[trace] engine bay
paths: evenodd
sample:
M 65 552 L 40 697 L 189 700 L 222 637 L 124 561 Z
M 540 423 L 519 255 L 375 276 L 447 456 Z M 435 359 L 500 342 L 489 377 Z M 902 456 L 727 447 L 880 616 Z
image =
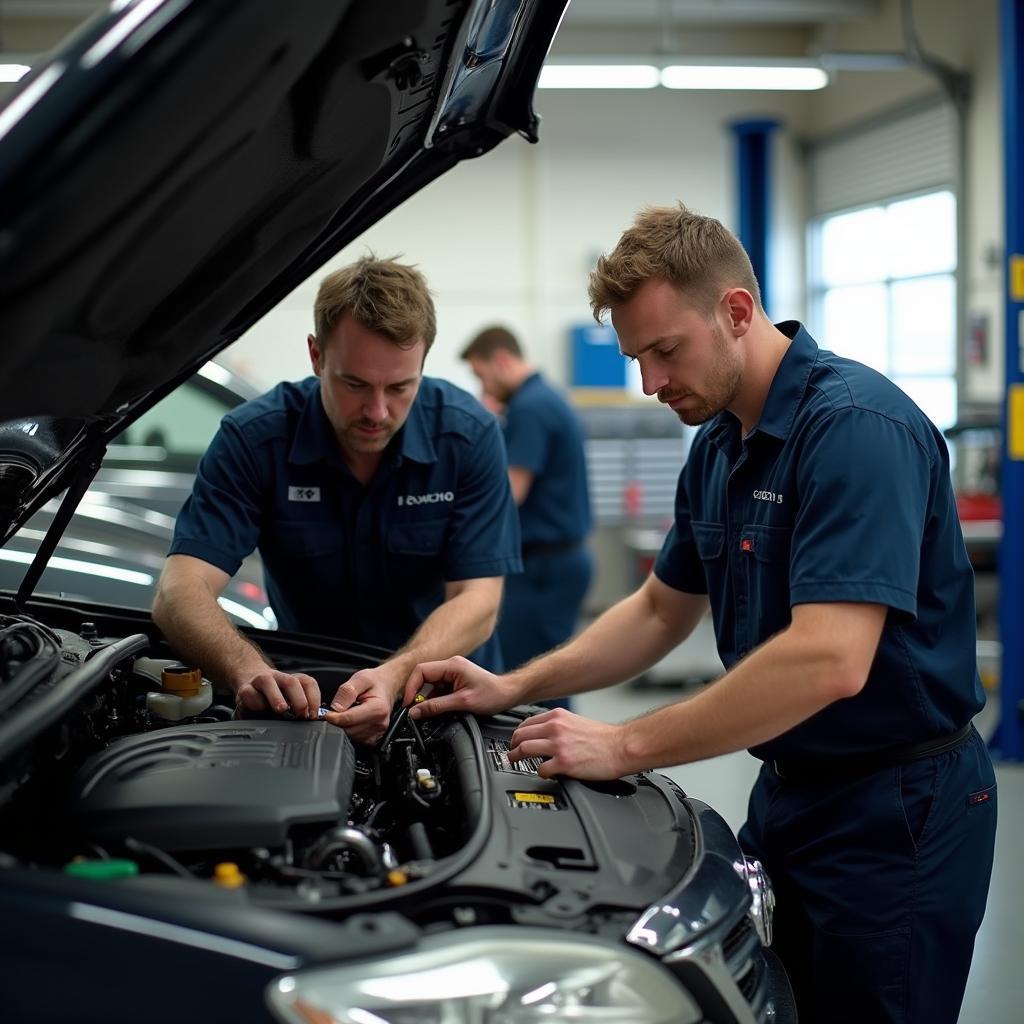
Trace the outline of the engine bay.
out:
M 76 630 L 8 614 L 0 617 L 0 699 L 11 707 L 0 727 L 0 855 L 7 866 L 32 867 L 88 878 L 173 879 L 232 889 L 251 903 L 332 916 L 372 907 L 398 909 L 421 924 L 516 921 L 615 933 L 682 875 L 694 854 L 694 834 L 681 792 L 666 778 L 647 774 L 606 783 L 540 779 L 534 763 L 508 760 L 510 734 L 532 710 L 527 707 L 485 720 L 457 715 L 418 724 L 398 714 L 380 746 L 362 746 L 328 723 L 276 717 L 237 719 L 228 694 L 214 694 L 200 713 L 173 719 L 153 694 L 159 669 L 182 672 L 151 634 L 104 635 L 113 623 L 82 622 Z M 324 646 L 289 649 L 287 636 L 270 653 L 277 664 L 316 675 L 327 700 L 334 687 L 363 665 Z

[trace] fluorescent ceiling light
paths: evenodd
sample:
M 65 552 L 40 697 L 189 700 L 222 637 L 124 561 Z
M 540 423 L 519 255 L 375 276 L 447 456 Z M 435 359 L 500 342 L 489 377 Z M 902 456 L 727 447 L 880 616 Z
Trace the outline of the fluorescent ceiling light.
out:
M 743 90 L 764 91 L 821 89 L 829 83 L 828 74 L 817 61 L 801 58 L 786 59 L 747 57 L 712 58 L 700 57 L 677 58 L 671 63 L 664 57 L 653 62 L 648 58 L 615 56 L 562 58 L 544 65 L 538 85 L 542 88 L 647 89 L 660 85 L 672 89 Z
M 548 64 L 543 67 L 538 84 L 540 88 L 577 89 L 648 89 L 656 87 L 659 82 L 659 72 L 655 66 L 647 64 L 596 64 Z
M 0 82 L 11 83 L 17 82 L 29 72 L 31 68 L 27 65 L 18 63 L 0 63 Z
M 146 573 L 60 556 L 52 556 L 46 563 L 48 567 L 95 576 L 146 586 L 152 585 L 155 577 Z M 0 549 L 0 560 L 30 565 L 35 557 L 35 553 L 14 550 Z
M 660 79 L 662 85 L 671 89 L 738 90 L 772 91 L 777 90 L 814 90 L 824 88 L 828 83 L 828 75 L 821 67 L 785 66 L 674 65 L 663 68 Z

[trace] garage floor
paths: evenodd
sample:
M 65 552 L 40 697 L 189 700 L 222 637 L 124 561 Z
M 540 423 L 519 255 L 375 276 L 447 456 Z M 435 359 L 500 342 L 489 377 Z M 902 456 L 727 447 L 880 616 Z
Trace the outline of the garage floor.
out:
M 1021 884 L 1021 852 L 1024 848 L 1024 764 L 998 765 L 999 809 L 995 866 L 986 917 L 978 937 L 973 965 L 960 1018 L 962 1024 L 1021 1024 L 1024 1001 L 1024 972 L 1021 968 L 1024 954 L 1024 888 Z M 713 805 L 736 831 L 744 821 L 748 793 L 760 763 L 743 752 L 667 771 L 688 793 Z M 681 691 L 667 686 L 644 689 L 623 685 L 576 698 L 577 712 L 604 721 L 617 722 L 635 716 L 655 706 L 672 701 Z M 991 729 L 983 711 L 977 724 L 983 735 L 988 735 Z

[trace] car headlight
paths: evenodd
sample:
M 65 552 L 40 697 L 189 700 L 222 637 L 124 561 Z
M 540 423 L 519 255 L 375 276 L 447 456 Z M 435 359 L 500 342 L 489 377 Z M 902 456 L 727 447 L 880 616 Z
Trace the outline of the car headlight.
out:
M 611 942 L 526 927 L 484 927 L 457 931 L 425 938 L 415 951 L 346 965 L 310 969 L 278 978 L 268 989 L 266 998 L 277 1018 L 289 1024 L 534 1024 L 558 1019 L 605 1024 L 694 1024 L 702 1019 L 695 1002 L 657 961 Z

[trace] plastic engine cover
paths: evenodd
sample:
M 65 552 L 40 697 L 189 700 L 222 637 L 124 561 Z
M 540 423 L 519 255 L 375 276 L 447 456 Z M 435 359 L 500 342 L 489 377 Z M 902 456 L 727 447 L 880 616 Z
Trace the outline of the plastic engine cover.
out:
M 238 721 L 165 729 L 119 740 L 84 764 L 74 780 L 69 805 L 70 827 L 95 840 L 115 840 L 130 836 L 170 851 L 281 845 L 293 825 L 335 823 L 347 814 L 354 781 L 354 754 L 351 742 L 343 731 L 323 723 L 276 721 Z

